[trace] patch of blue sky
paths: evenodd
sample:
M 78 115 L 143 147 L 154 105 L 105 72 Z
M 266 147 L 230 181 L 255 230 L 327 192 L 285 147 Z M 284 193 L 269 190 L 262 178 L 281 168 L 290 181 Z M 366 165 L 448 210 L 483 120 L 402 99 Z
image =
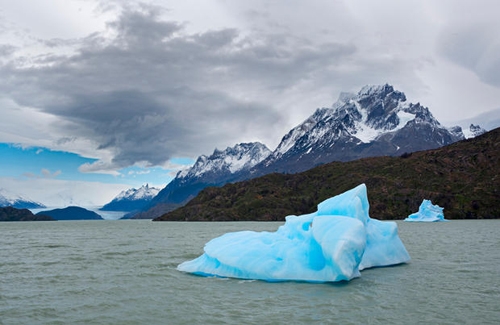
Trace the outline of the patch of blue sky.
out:
M 164 185 L 170 182 L 181 169 L 189 167 L 194 164 L 194 160 L 190 158 L 172 158 L 170 161 L 171 168 L 155 167 L 150 167 L 146 168 L 137 166 L 132 166 L 119 170 L 120 176 L 117 178 L 127 179 L 130 183 L 141 184 L 139 185 L 149 184 L 155 186 Z
M 85 163 L 93 163 L 97 159 L 86 158 L 73 153 L 60 151 L 53 151 L 45 148 L 37 147 L 30 147 L 24 148 L 18 145 L 6 143 L 0 143 L 0 176 L 11 177 L 17 178 L 22 177 L 34 178 L 39 177 L 44 178 L 57 177 L 58 179 L 75 180 L 81 180 L 82 176 L 78 169 L 79 166 Z
M 172 180 L 178 171 L 193 164 L 195 160 L 188 158 L 174 158 L 170 161 L 172 168 L 168 169 L 160 167 L 146 167 L 133 166 L 121 169 L 118 176 L 109 174 L 95 173 L 83 173 L 78 170 L 81 165 L 94 163 L 97 159 L 83 157 L 77 154 L 63 151 L 54 151 L 46 148 L 38 147 L 23 147 L 15 144 L 5 143 L 0 143 L 0 177 L 7 177 L 24 179 L 27 178 L 56 178 L 62 180 L 68 180 L 128 184 L 134 187 L 139 187 L 145 184 L 149 184 L 153 186 L 161 186 L 166 184 Z
M 190 158 L 173 158 L 169 160 L 174 164 L 189 166 L 192 166 L 195 162 L 196 161 Z

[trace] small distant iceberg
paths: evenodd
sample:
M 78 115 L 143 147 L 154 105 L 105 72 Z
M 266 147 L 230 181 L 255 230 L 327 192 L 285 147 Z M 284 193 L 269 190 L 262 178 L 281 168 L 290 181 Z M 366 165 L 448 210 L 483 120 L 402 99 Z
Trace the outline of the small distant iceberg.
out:
M 421 204 L 419 208 L 418 212 L 412 214 L 407 217 L 404 221 L 413 222 L 428 222 L 449 221 L 444 218 L 443 208 L 437 205 L 433 205 L 431 201 L 424 199 Z
M 244 231 L 227 233 L 210 241 L 205 245 L 204 254 L 193 260 L 184 262 L 177 267 L 178 270 L 202 276 L 213 276 L 270 281 L 290 281 L 331 282 L 349 280 L 360 276 L 360 271 L 367 268 L 394 265 L 407 262 L 411 259 L 398 234 L 397 224 L 391 221 L 385 222 L 370 218 L 368 214 L 369 206 L 365 183 L 320 203 L 316 212 L 310 214 L 297 216 L 286 216 L 286 222 L 275 232 L 264 232 Z

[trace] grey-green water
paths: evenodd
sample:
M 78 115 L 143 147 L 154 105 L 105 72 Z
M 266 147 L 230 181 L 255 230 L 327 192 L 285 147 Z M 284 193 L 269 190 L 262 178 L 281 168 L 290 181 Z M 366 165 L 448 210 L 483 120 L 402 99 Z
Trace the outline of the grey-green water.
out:
M 318 284 L 290 282 L 277 283 L 198 277 L 176 271 L 177 264 L 202 254 L 203 245 L 209 240 L 226 232 L 241 230 L 276 230 L 281 223 L 156 223 L 148 221 L 33 222 L 0 223 L 0 324 L 303 324 L 307 323 L 328 324 L 498 324 L 500 317 L 500 220 L 485 221 L 457 221 L 427 224 L 398 222 L 400 235 L 413 260 L 402 266 L 364 270 L 361 277 L 348 283 Z

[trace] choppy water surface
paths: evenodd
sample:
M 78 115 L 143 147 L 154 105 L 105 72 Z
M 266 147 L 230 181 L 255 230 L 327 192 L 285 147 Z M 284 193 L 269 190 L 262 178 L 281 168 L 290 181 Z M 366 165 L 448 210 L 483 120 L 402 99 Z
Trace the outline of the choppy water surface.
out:
M 320 284 L 289 282 L 275 283 L 198 277 L 176 271 L 177 264 L 201 255 L 204 244 L 209 240 L 226 232 L 241 230 L 275 231 L 282 223 L 159 223 L 129 220 L 123 221 L 18 222 L 0 224 L 0 324 L 302 324 L 306 323 L 333 324 L 497 324 L 500 316 L 500 220 L 480 221 L 456 221 L 428 224 L 399 222 L 399 233 L 412 258 L 411 263 L 401 266 L 364 270 L 361 277 L 348 283 Z

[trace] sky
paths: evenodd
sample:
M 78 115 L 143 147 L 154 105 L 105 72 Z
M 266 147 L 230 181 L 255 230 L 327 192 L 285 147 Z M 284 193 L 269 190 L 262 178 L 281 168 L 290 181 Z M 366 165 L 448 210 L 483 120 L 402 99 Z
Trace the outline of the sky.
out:
M 285 134 L 321 107 L 330 107 L 342 92 L 358 92 L 364 85 L 388 83 L 406 94 L 408 101 L 429 107 L 434 116 L 445 126 L 479 124 L 488 130 L 500 126 L 500 25 L 500 2 L 493 0 L 405 0 L 344 0 L 275 1 L 187 0 L 105 0 L 0 0 L 0 187 L 49 206 L 81 205 L 85 206 L 104 205 L 122 190 L 143 185 L 163 187 L 182 169 L 192 165 L 197 157 L 243 142 L 260 141 L 273 150 Z

